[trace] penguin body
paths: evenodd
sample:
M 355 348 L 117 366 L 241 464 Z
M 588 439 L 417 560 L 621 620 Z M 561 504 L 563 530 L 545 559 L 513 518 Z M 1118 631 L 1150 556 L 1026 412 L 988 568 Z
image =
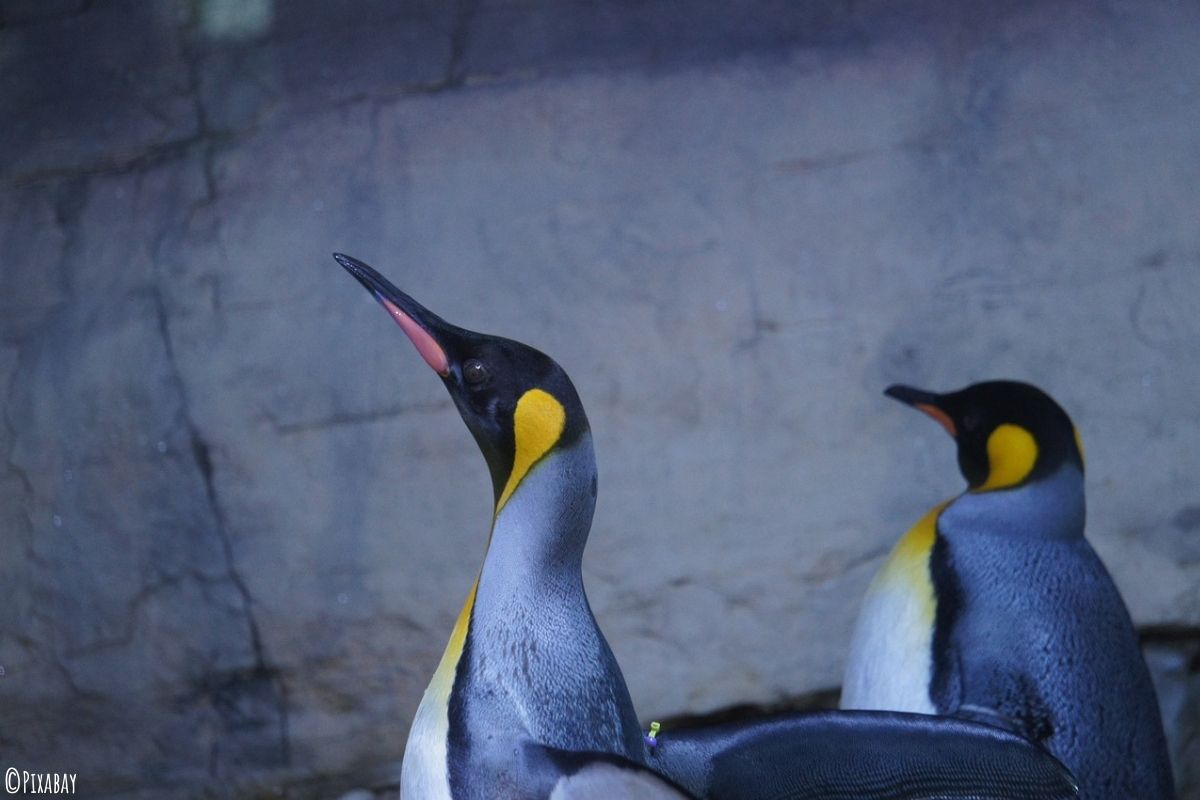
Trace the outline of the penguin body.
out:
M 621 671 L 591 612 L 583 586 L 581 565 L 596 500 L 596 473 L 591 434 L 582 405 L 567 375 L 551 359 L 526 345 L 453 327 L 418 304 L 365 264 L 339 254 L 335 258 L 383 305 L 444 383 L 485 458 L 493 481 L 495 508 L 487 553 L 413 722 L 402 765 L 401 795 L 404 800 L 594 800 L 623 797 L 639 800 L 806 800 L 840 798 L 1065 798 L 1074 796 L 1071 778 L 1058 762 L 1021 738 L 975 723 L 895 714 L 797 715 L 763 724 L 669 734 L 648 753 Z
M 971 496 L 948 507 L 939 518 L 939 540 L 930 563 L 940 596 L 947 599 L 938 626 L 946 632 L 930 690 L 941 713 L 991 714 L 1014 721 L 1019 731 L 1046 746 L 1076 773 L 1088 798 L 1170 798 L 1174 792 L 1157 699 L 1129 613 L 1103 563 L 1083 536 L 1082 474 L 1069 467 L 1045 482 L 1011 494 Z
M 1083 798 L 1172 798 L 1172 780 L 1157 700 L 1129 614 L 1107 570 L 1084 537 L 1085 511 L 1082 450 L 1070 419 L 1047 395 L 1025 384 L 992 381 L 945 396 L 896 387 L 888 393 L 932 413 L 958 441 L 960 466 L 971 488 L 933 511 L 898 545 L 868 591 L 848 659 L 842 707 L 930 711 L 1004 725 L 1047 747 L 1075 773 Z M 907 547 L 919 530 L 920 547 Z

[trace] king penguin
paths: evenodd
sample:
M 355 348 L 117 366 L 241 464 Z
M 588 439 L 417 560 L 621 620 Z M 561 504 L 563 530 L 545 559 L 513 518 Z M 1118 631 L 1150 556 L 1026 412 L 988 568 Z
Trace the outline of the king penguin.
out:
M 494 486 L 494 514 L 486 557 L 459 615 L 443 655 L 414 716 L 402 763 L 401 794 L 405 800 L 490 800 L 494 798 L 605 797 L 684 798 L 688 796 L 642 766 L 644 743 L 624 679 L 591 611 L 583 589 L 581 562 L 595 504 L 597 481 L 590 429 L 578 395 L 567 375 L 549 357 L 516 341 L 478 334 L 449 324 L 401 292 L 368 265 L 337 253 L 334 258 L 383 305 L 445 385 L 484 456 Z
M 819 800 L 823 798 L 1073 798 L 1074 784 L 1059 762 L 1019 736 L 978 723 L 908 714 L 868 712 L 795 715 L 763 723 L 664 733 L 656 739 L 643 737 L 622 673 L 591 612 L 583 586 L 581 564 L 598 491 L 590 425 L 568 375 L 547 356 L 521 343 L 452 326 L 417 303 L 363 262 L 337 253 L 334 258 L 383 306 L 443 382 L 485 458 L 493 482 L 494 509 L 487 553 L 411 726 L 400 773 L 403 800 L 545 800 L 696 800 Z
M 844 709 L 886 709 L 961 716 L 1005 726 L 1043 744 L 1072 770 L 1080 785 L 1080 797 L 1092 800 L 1165 800 L 1173 796 L 1171 772 L 1157 700 L 1129 614 L 1106 569 L 1085 538 L 1084 449 L 1072 420 L 1052 398 L 1034 386 L 1014 381 L 990 381 L 942 395 L 896 384 L 886 394 L 931 416 L 956 440 L 958 465 L 969 486 L 961 495 L 932 509 L 898 543 L 867 591 L 852 639 L 840 702 Z

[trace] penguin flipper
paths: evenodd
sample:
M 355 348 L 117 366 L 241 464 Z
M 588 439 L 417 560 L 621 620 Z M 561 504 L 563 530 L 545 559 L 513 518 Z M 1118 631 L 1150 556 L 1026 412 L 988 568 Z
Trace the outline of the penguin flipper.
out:
M 1004 730 L 964 720 L 898 712 L 844 711 L 783 716 L 767 721 L 659 734 L 647 763 L 700 797 L 715 800 L 847 800 L 855 798 L 998 800 L 1017 797 L 1044 800 L 1076 798 L 1077 786 L 1067 769 L 1036 744 Z
M 610 753 L 569 751 L 529 743 L 525 748 L 525 768 L 548 777 L 542 784 L 542 790 L 537 794 L 552 800 L 611 800 L 616 797 L 631 800 L 696 800 L 694 796 L 668 779 L 624 757 Z

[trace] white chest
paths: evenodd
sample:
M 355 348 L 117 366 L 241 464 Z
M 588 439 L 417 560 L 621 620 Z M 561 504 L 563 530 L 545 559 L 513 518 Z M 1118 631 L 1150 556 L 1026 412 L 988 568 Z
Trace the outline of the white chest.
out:
M 405 749 L 402 766 L 400 795 L 403 800 L 451 800 L 448 776 L 447 744 L 448 716 L 446 700 L 438 695 L 435 675 L 434 683 L 426 690 L 413 722 Z
M 929 686 L 932 676 L 932 622 L 926 612 L 924 598 L 907 586 L 877 581 L 866 596 L 853 637 L 844 678 L 841 708 L 936 713 L 929 695 Z
M 841 704 L 842 708 L 937 713 L 928 693 L 933 673 L 932 641 L 936 612 L 936 597 L 929 570 L 929 561 L 936 539 L 936 524 L 944 504 L 931 510 L 900 540 L 867 591 L 852 640 L 844 678 Z
M 458 664 L 462 654 L 478 585 L 477 581 L 472 588 L 461 611 L 441 660 L 424 694 L 411 727 L 402 763 L 401 784 L 401 800 L 451 800 L 448 770 L 448 735 L 449 725 L 448 706 Z

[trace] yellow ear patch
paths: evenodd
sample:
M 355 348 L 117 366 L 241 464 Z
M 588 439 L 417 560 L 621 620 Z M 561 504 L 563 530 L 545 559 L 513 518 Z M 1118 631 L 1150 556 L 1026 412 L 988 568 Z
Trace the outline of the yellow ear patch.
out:
M 1033 469 L 1038 456 L 1038 446 L 1032 434 L 1024 428 L 1013 424 L 1002 424 L 993 431 L 987 441 L 987 450 L 990 470 L 986 481 L 974 491 L 986 491 L 1010 487 L 1019 483 L 1027 477 Z
M 515 452 L 512 470 L 496 506 L 496 514 L 502 509 L 532 466 L 551 449 L 561 436 L 565 424 L 566 410 L 551 394 L 537 388 L 526 391 L 518 401 L 514 414 L 514 428 Z
M 1074 427 L 1073 430 L 1075 442 L 1080 456 L 1081 463 L 1085 463 L 1085 452 L 1081 436 L 1077 427 Z

